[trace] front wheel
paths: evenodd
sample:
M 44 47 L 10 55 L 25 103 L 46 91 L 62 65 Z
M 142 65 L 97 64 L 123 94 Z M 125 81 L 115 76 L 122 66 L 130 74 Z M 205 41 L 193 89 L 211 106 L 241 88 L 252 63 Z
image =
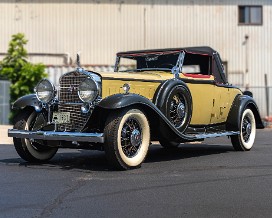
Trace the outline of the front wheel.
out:
M 110 164 L 116 168 L 125 170 L 133 168 L 140 167 L 145 158 L 146 157 L 150 142 L 150 129 L 148 121 L 145 115 L 141 110 L 137 109 L 122 109 L 113 113 L 108 117 L 105 129 L 104 128 L 105 140 L 104 146 L 105 148 L 106 156 Z
M 240 123 L 240 134 L 238 135 L 231 136 L 231 141 L 233 146 L 235 150 L 240 151 L 249 151 L 252 147 L 254 143 L 256 134 L 256 124 L 254 115 L 251 109 L 249 108 L 248 108 L 243 111 L 243 112 Z
M 50 159 L 54 156 L 58 149 L 59 148 L 55 148 L 47 146 L 43 144 L 43 141 L 36 141 L 28 139 L 20 138 L 13 138 L 15 148 L 20 157 L 27 161 L 32 162 L 46 161 Z M 39 123 L 40 126 L 41 124 L 43 115 L 40 113 L 41 114 L 36 113 L 33 109 L 29 108 L 27 108 L 19 112 L 19 114 L 15 117 L 14 128 L 14 129 L 23 130 L 33 130 L 37 124 L 35 123 Z

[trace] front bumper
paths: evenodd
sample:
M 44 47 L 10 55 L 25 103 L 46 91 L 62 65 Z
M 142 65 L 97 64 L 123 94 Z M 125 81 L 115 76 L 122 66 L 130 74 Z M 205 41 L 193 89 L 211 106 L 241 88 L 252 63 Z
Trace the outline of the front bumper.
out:
M 8 132 L 8 137 L 23 138 L 33 139 L 62 141 L 68 141 L 87 142 L 100 143 L 104 143 L 104 137 L 103 133 L 93 133 L 73 132 L 65 132 L 45 131 L 30 131 L 13 129 L 9 129 Z

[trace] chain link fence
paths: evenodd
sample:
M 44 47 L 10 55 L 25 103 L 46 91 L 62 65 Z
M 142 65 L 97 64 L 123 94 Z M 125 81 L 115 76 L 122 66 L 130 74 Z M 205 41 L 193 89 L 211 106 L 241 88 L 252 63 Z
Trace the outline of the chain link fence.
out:
M 251 86 L 253 87 L 249 87 L 246 89 L 245 87 L 241 87 L 239 88 L 243 91 L 247 90 L 252 92 L 254 100 L 255 100 L 259 109 L 260 114 L 264 121 L 266 127 L 267 126 L 271 126 L 272 124 L 272 98 L 271 100 L 272 94 L 272 87 L 270 86 L 267 87 L 263 86 Z
M 9 81 L 1 80 L 0 81 L 0 124 L 9 124 L 9 120 L 10 106 L 10 83 Z

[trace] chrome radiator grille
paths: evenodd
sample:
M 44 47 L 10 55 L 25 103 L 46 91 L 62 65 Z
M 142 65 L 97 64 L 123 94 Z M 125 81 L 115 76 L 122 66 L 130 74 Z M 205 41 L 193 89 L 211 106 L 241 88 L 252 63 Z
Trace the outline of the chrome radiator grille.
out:
M 59 81 L 60 86 L 59 97 L 59 104 L 58 111 L 61 112 L 70 112 L 70 123 L 61 125 L 58 127 L 62 130 L 71 131 L 78 131 L 83 128 L 83 127 L 87 120 L 90 115 L 89 113 L 85 114 L 82 113 L 81 110 L 82 101 L 79 98 L 77 93 L 79 84 L 85 79 L 87 78 L 87 75 L 86 75 L 82 73 L 75 72 L 71 72 L 71 73 L 66 74 L 60 78 L 60 83 Z
M 60 90 L 59 97 L 60 103 L 82 103 L 77 94 L 79 84 L 85 79 L 87 78 L 87 75 L 80 73 L 76 72 L 72 72 L 65 75 L 60 78 Z

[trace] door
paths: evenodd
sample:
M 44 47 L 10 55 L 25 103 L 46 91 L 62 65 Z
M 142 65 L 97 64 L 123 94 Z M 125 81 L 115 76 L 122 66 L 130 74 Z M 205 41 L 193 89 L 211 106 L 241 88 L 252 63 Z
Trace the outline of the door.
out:
M 227 83 L 226 78 L 224 73 L 224 69 L 220 58 L 218 54 L 214 54 L 213 56 L 212 63 L 212 73 L 214 77 L 215 81 L 214 94 L 213 106 L 211 119 L 210 123 L 212 124 L 221 123 L 225 122 L 227 118 L 230 106 L 230 89 Z

